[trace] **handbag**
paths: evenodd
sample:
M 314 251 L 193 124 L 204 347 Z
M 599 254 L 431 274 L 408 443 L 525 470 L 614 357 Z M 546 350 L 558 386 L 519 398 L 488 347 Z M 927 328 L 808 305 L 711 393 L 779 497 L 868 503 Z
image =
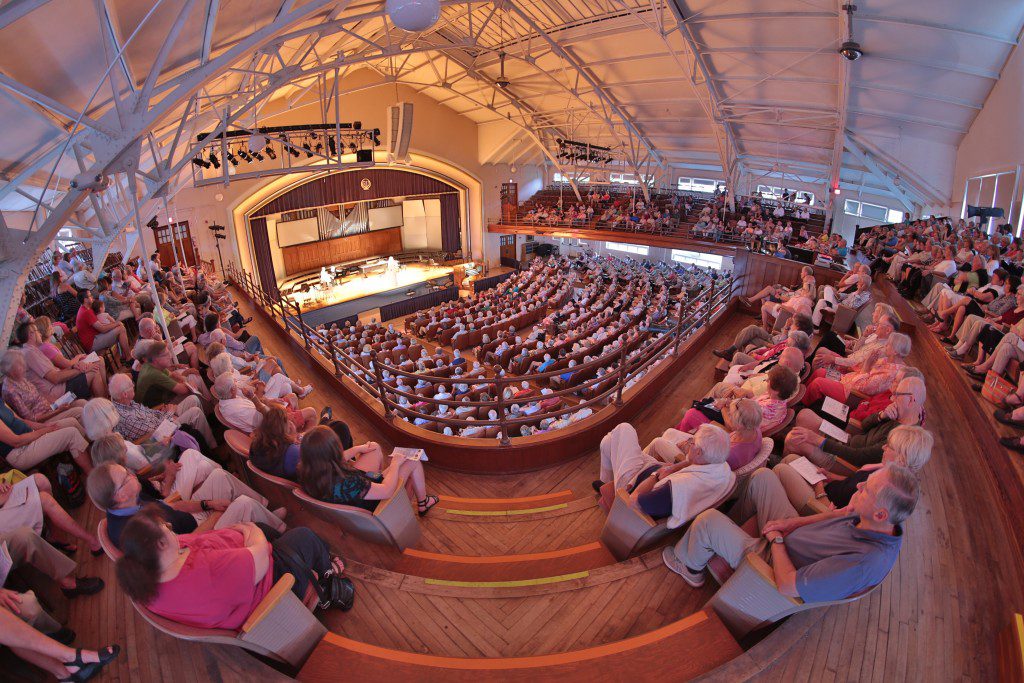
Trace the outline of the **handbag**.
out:
M 987 400 L 997 405 L 1001 405 L 1009 394 L 1015 391 L 1016 387 L 1015 385 L 992 370 L 989 370 L 985 377 L 982 389 L 982 396 Z
M 317 607 L 321 609 L 336 607 L 345 612 L 351 610 L 354 605 L 355 597 L 355 587 L 351 580 L 338 574 L 331 570 L 318 578 L 314 572 L 310 569 L 292 552 L 288 549 L 276 546 L 275 550 L 288 558 L 294 567 L 303 567 L 308 574 L 308 578 L 318 596 Z

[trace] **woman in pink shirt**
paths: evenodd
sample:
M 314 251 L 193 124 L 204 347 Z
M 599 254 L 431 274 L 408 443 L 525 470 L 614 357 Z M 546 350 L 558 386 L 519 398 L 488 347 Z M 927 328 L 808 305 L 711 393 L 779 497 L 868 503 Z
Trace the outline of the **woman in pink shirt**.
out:
M 173 621 L 194 627 L 238 630 L 280 577 L 289 572 L 295 577 L 293 592 L 301 598 L 306 595 L 312 570 L 319 577 L 344 571 L 340 558 L 332 557 L 326 544 L 309 528 L 297 527 L 278 535 L 273 530 L 250 523 L 237 524 L 217 530 L 178 536 L 171 531 L 158 508 L 150 506 L 134 514 L 121 534 L 121 548 L 124 554 L 117 562 L 117 577 L 124 591 L 151 611 Z
M 828 396 L 845 404 L 851 394 L 855 391 L 871 396 L 890 390 L 904 365 L 904 360 L 911 350 L 911 340 L 906 334 L 892 333 L 883 349 L 872 352 L 865 361 L 860 370 L 843 374 L 838 380 L 827 377 L 827 371 L 820 369 L 811 375 L 803 401 L 803 405 L 810 406 Z

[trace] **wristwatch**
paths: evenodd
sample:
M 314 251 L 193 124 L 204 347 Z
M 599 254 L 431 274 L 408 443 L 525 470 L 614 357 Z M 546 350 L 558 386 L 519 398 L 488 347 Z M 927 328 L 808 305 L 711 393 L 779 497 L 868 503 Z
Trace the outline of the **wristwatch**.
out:
M 205 500 L 201 500 L 200 502 L 202 511 L 209 511 L 209 506 L 207 501 Z
M 786 541 L 784 541 L 784 537 L 782 535 L 778 535 L 772 539 L 770 543 L 777 544 L 782 544 Z

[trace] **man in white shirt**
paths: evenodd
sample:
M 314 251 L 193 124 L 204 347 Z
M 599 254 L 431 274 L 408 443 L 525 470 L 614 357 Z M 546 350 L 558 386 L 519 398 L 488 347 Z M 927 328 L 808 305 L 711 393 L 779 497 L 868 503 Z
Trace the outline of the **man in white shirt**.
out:
M 269 407 L 253 393 L 249 396 L 240 396 L 231 373 L 224 373 L 215 380 L 213 388 L 213 395 L 219 401 L 217 405 L 221 413 L 230 426 L 250 435 L 260 424 Z M 317 414 L 315 409 L 311 407 L 302 408 L 298 411 L 292 411 L 285 407 L 292 421 L 301 433 L 317 423 Z

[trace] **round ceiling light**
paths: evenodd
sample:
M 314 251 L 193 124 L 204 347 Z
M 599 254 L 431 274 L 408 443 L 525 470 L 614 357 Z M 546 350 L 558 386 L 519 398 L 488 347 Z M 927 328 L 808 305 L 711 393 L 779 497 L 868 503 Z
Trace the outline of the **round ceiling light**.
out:
M 408 32 L 421 32 L 431 27 L 438 21 L 440 13 L 440 0 L 386 0 L 386 10 L 393 23 L 398 27 Z

